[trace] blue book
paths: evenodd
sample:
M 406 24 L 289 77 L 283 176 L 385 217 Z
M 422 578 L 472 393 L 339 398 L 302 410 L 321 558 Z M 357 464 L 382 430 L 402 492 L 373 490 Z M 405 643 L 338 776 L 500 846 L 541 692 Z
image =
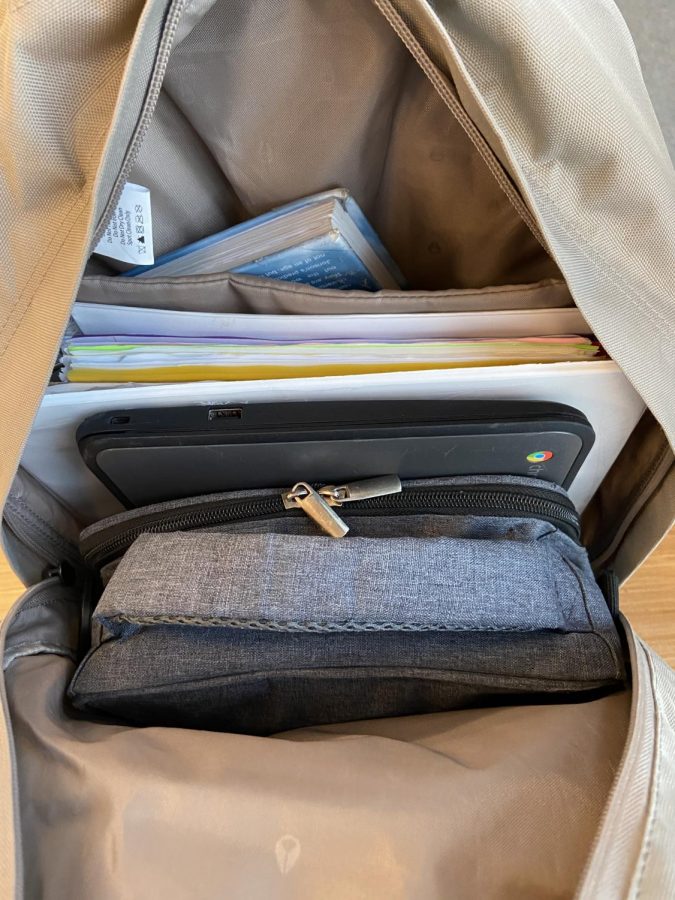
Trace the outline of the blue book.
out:
M 405 287 L 405 279 L 353 198 L 343 189 L 335 189 L 286 205 L 256 218 L 161 256 L 154 265 L 137 267 L 125 273 L 123 277 L 164 277 L 231 272 L 307 284 L 320 288 L 378 290 Z

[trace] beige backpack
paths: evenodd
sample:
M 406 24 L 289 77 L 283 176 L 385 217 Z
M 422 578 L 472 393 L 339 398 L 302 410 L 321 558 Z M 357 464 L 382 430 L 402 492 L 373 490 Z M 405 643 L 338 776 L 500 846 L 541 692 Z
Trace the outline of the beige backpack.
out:
M 268 738 L 169 728 L 138 729 L 78 718 L 65 711 L 62 697 L 73 670 L 79 620 L 78 596 L 57 569 L 74 554 L 80 522 L 19 463 L 44 394 L 74 298 L 117 290 L 103 268 L 87 261 L 126 180 L 145 184 L 153 195 L 157 247 L 174 247 L 219 228 L 234 197 L 224 187 L 223 172 L 252 213 L 339 183 L 372 194 L 385 230 L 398 223 L 399 257 L 429 223 L 453 245 L 452 262 L 425 269 L 428 292 L 454 285 L 445 295 L 485 298 L 488 287 L 527 284 L 570 295 L 649 408 L 587 509 L 584 527 L 597 564 L 627 578 L 670 528 L 675 508 L 672 443 L 675 432 L 675 180 L 626 25 L 609 0 L 112 0 L 7 0 L 1 19 L 0 171 L 2 439 L 0 470 L 7 552 L 29 588 L 3 623 L 4 678 L 0 690 L 0 889 L 3 897 L 543 897 L 666 897 L 675 895 L 675 675 L 623 622 L 632 680 L 627 690 L 584 703 L 497 707 L 300 730 Z M 210 285 L 216 301 L 242 288 L 226 276 Z M 425 268 L 410 250 L 405 264 Z M 396 117 L 381 111 L 395 98 Z

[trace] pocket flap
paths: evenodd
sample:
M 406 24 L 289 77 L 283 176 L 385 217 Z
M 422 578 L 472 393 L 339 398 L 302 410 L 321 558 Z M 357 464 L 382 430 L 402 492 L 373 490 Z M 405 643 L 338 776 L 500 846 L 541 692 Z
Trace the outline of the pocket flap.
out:
M 176 533 L 163 535 L 143 534 L 127 552 L 108 585 L 95 615 L 111 633 L 121 633 L 130 625 L 185 624 L 295 631 L 443 630 L 518 631 L 547 630 L 588 631 L 610 616 L 581 548 L 555 530 L 535 540 L 402 536 L 382 538 L 352 536 L 340 541 L 328 537 L 271 533 L 253 534 Z

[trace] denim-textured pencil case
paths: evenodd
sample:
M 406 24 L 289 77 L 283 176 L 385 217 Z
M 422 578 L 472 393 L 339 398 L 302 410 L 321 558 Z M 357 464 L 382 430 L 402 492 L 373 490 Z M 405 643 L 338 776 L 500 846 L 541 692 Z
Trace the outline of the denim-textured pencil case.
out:
M 71 682 L 70 697 L 77 707 L 139 724 L 160 724 L 267 734 L 294 727 L 381 716 L 423 713 L 506 700 L 507 695 L 569 695 L 607 688 L 623 680 L 619 638 L 608 606 L 596 583 L 584 548 L 580 544 L 578 514 L 562 489 L 526 478 L 454 479 L 408 483 L 401 492 L 339 503 L 339 518 L 350 530 L 340 541 L 321 532 L 300 506 L 288 508 L 288 492 L 256 492 L 214 496 L 127 512 L 90 528 L 83 536 L 83 552 L 108 580 L 93 619 L 92 647 Z

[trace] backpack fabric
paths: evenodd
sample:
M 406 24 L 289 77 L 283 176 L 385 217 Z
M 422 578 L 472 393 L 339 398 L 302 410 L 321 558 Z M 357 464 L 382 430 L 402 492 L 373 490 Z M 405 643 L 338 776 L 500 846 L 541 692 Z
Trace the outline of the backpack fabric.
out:
M 0 24 L 0 236 L 1 496 L 7 500 L 5 547 L 30 588 L 1 626 L 6 675 L 0 686 L 0 887 L 3 896 L 214 896 L 232 873 L 228 896 L 437 896 L 470 896 L 478 884 L 483 896 L 540 896 L 555 885 L 562 896 L 603 897 L 670 896 L 675 888 L 675 674 L 623 622 L 632 673 L 631 691 L 582 704 L 507 707 L 323 727 L 263 738 L 173 729 L 133 729 L 64 717 L 59 704 L 75 663 L 80 598 L 60 579 L 40 575 L 70 552 L 75 524 L 65 508 L 17 467 L 80 285 L 106 274 L 86 266 L 116 187 L 134 173 L 170 182 L 178 216 L 160 202 L 159 244 L 189 240 L 193 220 L 219 225 L 231 202 L 212 159 L 220 153 L 249 209 L 274 204 L 279 183 L 302 196 L 305 177 L 336 178 L 318 163 L 364 173 L 364 192 L 378 174 L 432 198 L 472 170 L 477 199 L 494 206 L 495 234 L 512 233 L 513 243 L 457 241 L 455 282 L 467 287 L 484 265 L 508 283 L 565 280 L 574 301 L 649 408 L 587 514 L 587 529 L 621 580 L 639 565 L 672 525 L 675 502 L 672 444 L 675 439 L 675 178 L 625 23 L 610 0 L 418 0 L 239 2 L 17 0 L 8 4 Z M 283 142 L 291 114 L 279 96 L 255 95 L 256 72 L 289 58 L 286 78 L 311 85 L 316 63 L 337 46 L 352 93 L 333 109 L 317 105 L 310 157 L 316 166 L 296 173 Z M 398 114 L 429 154 L 439 154 L 437 182 L 399 136 L 393 118 L 386 166 L 374 157 L 375 135 L 356 126 L 383 108 L 401 83 L 407 92 Z M 486 218 L 476 199 L 456 233 L 484 233 Z M 431 139 L 442 110 L 454 156 L 447 158 Z M 213 134 L 208 103 L 227 103 L 228 129 Z M 454 873 L 483 846 L 481 871 L 460 884 Z M 402 219 L 394 201 L 374 199 L 384 223 Z M 174 108 L 179 92 L 195 114 L 189 129 Z M 35 542 L 16 538 L 28 520 Z M 232 156 L 233 133 L 248 155 Z M 554 836 L 546 827 L 553 809 L 559 828 Z M 274 184 L 259 179 L 269 161 Z M 402 253 L 415 236 L 402 231 Z M 364 70 L 355 88 L 348 73 Z

